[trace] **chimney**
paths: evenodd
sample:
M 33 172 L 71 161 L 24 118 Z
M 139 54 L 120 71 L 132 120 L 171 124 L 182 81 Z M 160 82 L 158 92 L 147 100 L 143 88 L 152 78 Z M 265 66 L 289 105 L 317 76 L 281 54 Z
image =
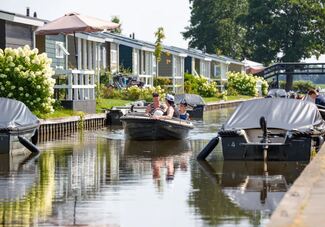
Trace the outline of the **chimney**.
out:
M 37 18 L 37 12 L 34 12 L 33 15 L 34 18 Z
M 135 39 L 135 33 L 132 33 L 132 39 Z
M 30 8 L 28 7 L 26 7 L 26 16 L 28 16 L 29 18 L 30 14 Z

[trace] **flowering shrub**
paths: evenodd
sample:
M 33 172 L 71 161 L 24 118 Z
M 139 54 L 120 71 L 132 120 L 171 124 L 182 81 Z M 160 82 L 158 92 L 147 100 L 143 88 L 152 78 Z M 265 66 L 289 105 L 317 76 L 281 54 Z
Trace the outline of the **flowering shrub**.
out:
M 132 100 L 141 100 L 143 99 L 147 101 L 151 101 L 152 99 L 152 93 L 156 92 L 163 98 L 165 95 L 165 91 L 160 86 L 154 87 L 140 88 L 137 86 L 132 86 L 122 90 L 122 94 L 123 99 Z
M 22 101 L 28 106 L 31 111 L 42 113 L 48 113 L 54 111 L 52 106 L 55 100 L 52 97 L 54 91 L 53 89 L 55 81 L 52 77 L 53 73 L 51 66 L 50 68 L 51 59 L 47 58 L 46 54 L 39 54 L 37 49 L 30 50 L 29 46 L 24 46 L 26 47 L 17 49 L 7 48 L 4 51 L 0 49 L 0 97 L 6 97 Z
M 262 83 L 262 95 L 266 95 L 268 90 L 268 85 L 267 81 L 260 77 L 254 76 L 252 74 L 240 73 L 229 72 L 227 75 L 228 80 L 227 89 L 234 90 L 239 94 L 244 95 L 256 96 L 258 95 L 257 82 L 259 79 Z
M 118 98 L 128 100 L 141 100 L 152 101 L 152 93 L 156 92 L 163 98 L 165 95 L 165 91 L 159 86 L 155 87 L 141 88 L 135 85 L 130 87 L 120 90 L 110 87 L 103 86 L 101 90 L 101 96 L 104 98 Z
M 187 93 L 198 94 L 204 97 L 212 97 L 216 95 L 218 90 L 217 91 L 217 86 L 216 82 L 209 82 L 208 79 L 202 76 L 194 76 L 190 74 L 185 74 L 184 77 L 185 81 L 184 84 L 185 92 Z

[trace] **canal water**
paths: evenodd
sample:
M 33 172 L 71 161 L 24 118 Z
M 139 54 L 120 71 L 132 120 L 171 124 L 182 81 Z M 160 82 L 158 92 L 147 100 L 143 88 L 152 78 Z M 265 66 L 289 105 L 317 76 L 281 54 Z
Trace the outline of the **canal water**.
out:
M 206 112 L 203 121 L 194 121 L 195 127 L 186 141 L 128 141 L 124 139 L 123 131 L 120 127 L 116 127 L 74 134 L 63 139 L 40 144 L 42 153 L 39 157 L 9 156 L 0 157 L 0 212 L 3 225 L 36 226 L 60 226 L 87 225 L 159 227 L 174 226 L 265 226 L 274 210 L 285 193 L 304 168 L 306 163 L 272 162 L 265 165 L 261 162 L 227 162 L 222 160 L 222 153 L 219 145 L 206 161 L 198 163 L 195 159 L 200 150 L 215 136 L 217 130 L 232 112 L 233 108 Z

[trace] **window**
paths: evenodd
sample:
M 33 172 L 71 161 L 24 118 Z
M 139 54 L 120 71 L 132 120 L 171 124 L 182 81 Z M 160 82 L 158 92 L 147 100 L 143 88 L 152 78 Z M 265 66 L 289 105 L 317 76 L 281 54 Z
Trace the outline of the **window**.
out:
M 220 76 L 221 73 L 220 64 L 216 65 L 214 65 L 214 77 L 216 77 Z
M 65 43 L 56 41 L 55 44 L 55 52 L 56 58 L 64 58 L 64 55 L 69 55 L 69 53 L 64 46 L 64 44 Z
M 111 63 L 113 64 L 117 63 L 117 51 L 113 49 L 111 51 Z

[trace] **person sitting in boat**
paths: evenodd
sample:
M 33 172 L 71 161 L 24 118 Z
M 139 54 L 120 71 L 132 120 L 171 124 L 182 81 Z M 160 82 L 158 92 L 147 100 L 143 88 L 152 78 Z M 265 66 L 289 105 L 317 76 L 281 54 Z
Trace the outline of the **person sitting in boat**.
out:
M 166 100 L 167 109 L 165 113 L 161 116 L 159 116 L 153 115 L 153 118 L 156 119 L 172 119 L 173 117 L 178 118 L 179 118 L 179 112 L 177 108 L 176 108 L 174 103 L 175 99 L 173 95 L 169 94 L 167 94 L 166 97 L 165 102 Z
M 187 109 L 187 104 L 186 100 L 183 99 L 180 103 L 179 113 L 180 119 L 185 120 L 189 120 L 189 113 L 187 113 L 186 107 Z
M 305 96 L 303 100 L 315 103 L 317 95 L 317 93 L 314 89 L 310 89 L 312 90 L 309 90 L 306 96 Z
M 318 87 L 316 90 L 317 94 L 318 93 L 315 100 L 315 103 L 318 105 L 325 107 L 325 97 L 323 95 L 319 94 L 320 90 Z
M 153 98 L 153 103 L 149 104 L 146 109 L 145 113 L 147 114 L 145 115 L 162 115 L 165 111 L 166 113 L 167 106 L 165 104 L 161 103 L 160 102 L 159 98 L 159 94 L 155 92 L 152 94 Z

